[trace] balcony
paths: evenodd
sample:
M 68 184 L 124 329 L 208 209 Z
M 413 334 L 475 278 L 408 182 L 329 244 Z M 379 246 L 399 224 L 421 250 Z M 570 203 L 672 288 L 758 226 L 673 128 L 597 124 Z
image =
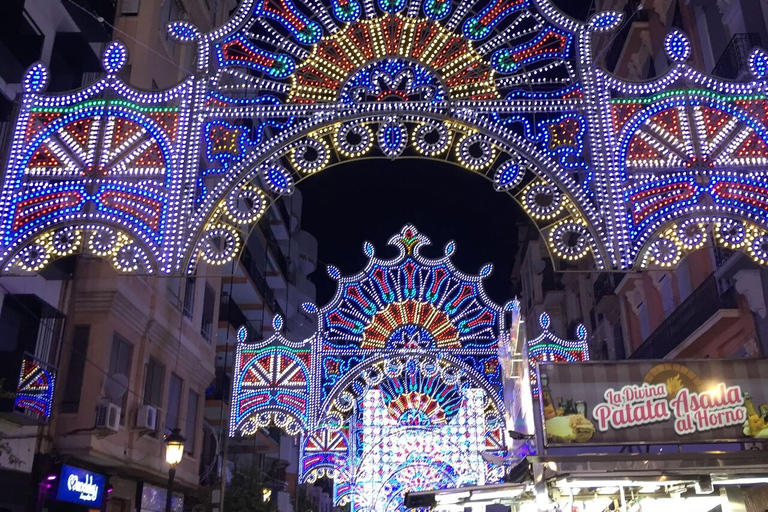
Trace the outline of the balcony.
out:
M 262 230 L 268 246 L 283 276 L 287 279 L 289 275 L 289 268 L 288 263 L 276 238 L 271 229 Z
M 276 314 L 278 313 L 285 316 L 275 296 L 274 292 L 267 283 L 266 279 L 259 268 L 247 245 L 243 250 L 240 260 L 246 271 L 266 305 Z
M 727 79 L 735 80 L 743 76 L 748 75 L 748 63 L 751 50 L 755 47 L 761 46 L 761 39 L 759 33 L 740 33 L 734 35 L 721 56 L 714 68 L 712 74 L 719 77 Z
M 739 315 L 734 286 L 724 290 L 716 276 L 712 274 L 679 306 L 664 321 L 631 355 L 629 359 L 661 359 L 691 344 L 702 335 L 717 327 L 722 328 L 724 323 L 730 323 Z
M 291 224 L 291 216 L 286 206 L 284 198 L 277 200 L 273 206 L 276 210 L 279 221 L 270 222 L 270 226 L 277 238 L 281 240 L 287 240 L 290 238 Z
M 623 278 L 624 274 L 620 273 L 601 273 L 597 278 L 593 284 L 593 291 L 595 306 L 595 312 L 606 317 L 612 311 L 618 308 L 618 299 L 616 295 L 615 290 L 618 284 Z

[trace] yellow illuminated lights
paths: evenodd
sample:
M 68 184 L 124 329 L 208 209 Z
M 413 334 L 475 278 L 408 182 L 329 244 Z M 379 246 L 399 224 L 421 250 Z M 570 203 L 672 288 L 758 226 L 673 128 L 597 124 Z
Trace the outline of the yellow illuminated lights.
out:
M 411 18 L 397 15 L 364 20 L 350 24 L 344 29 L 324 38 L 315 46 L 311 55 L 302 64 L 291 77 L 290 101 L 303 104 L 312 103 L 327 103 L 336 101 L 344 83 L 359 69 L 372 62 L 386 58 L 403 58 L 417 61 L 426 67 L 432 69 L 446 87 L 450 99 L 494 99 L 499 97 L 492 68 L 473 47 L 470 41 L 464 40 L 438 23 L 425 19 Z M 431 34 L 425 47 L 415 43 L 418 34 L 425 38 L 425 31 Z M 394 39 L 387 34 L 393 25 L 395 32 Z

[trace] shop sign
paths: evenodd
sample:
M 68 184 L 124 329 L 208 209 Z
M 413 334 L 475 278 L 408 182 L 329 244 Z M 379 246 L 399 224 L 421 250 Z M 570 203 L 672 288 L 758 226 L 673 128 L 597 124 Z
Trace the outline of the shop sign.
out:
M 768 360 L 717 361 L 707 360 L 676 363 L 639 362 L 540 364 L 538 370 L 542 384 L 541 403 L 543 435 L 547 445 L 580 444 L 646 444 L 720 442 L 742 442 L 752 440 L 768 440 Z
M 92 509 L 101 507 L 105 486 L 106 477 L 103 475 L 72 466 L 64 465 L 63 464 L 58 485 L 57 500 L 83 505 Z

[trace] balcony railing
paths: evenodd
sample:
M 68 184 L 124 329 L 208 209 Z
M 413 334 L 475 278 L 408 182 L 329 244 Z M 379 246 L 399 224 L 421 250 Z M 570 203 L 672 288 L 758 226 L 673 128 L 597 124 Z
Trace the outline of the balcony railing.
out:
M 274 313 L 278 313 L 285 316 L 272 290 L 267 283 L 266 280 L 247 246 L 243 250 L 240 260 L 257 289 L 261 295 L 264 301 Z
M 291 229 L 291 217 L 289 212 L 285 204 L 285 199 L 284 197 L 276 201 L 275 205 L 277 206 L 277 210 L 285 224 L 286 228 L 290 233 Z
M 630 359 L 660 359 L 665 357 L 708 320 L 720 310 L 737 308 L 736 296 L 734 287 L 723 290 L 715 274 L 712 274 L 676 309 L 667 318 L 631 355 Z
M 750 53 L 753 48 L 761 46 L 761 39 L 759 33 L 740 33 L 734 35 L 721 56 L 713 70 L 712 74 L 719 77 L 727 79 L 736 79 L 748 72 L 748 62 Z
M 285 279 L 289 279 L 289 270 L 288 263 L 284 255 L 280 246 L 270 228 L 261 230 L 266 238 L 267 244 L 273 255 L 281 272 Z
M 624 275 L 623 273 L 601 273 L 594 282 L 593 287 L 594 301 L 596 305 L 605 296 L 614 295 L 617 284 L 620 282 Z

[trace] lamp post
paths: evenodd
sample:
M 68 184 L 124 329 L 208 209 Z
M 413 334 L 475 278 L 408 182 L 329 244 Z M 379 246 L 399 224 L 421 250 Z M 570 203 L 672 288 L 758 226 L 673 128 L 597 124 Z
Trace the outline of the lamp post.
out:
M 170 466 L 165 512 L 171 512 L 171 504 L 174 476 L 175 478 L 176 467 L 181 461 L 183 456 L 185 439 L 180 433 L 180 429 L 174 428 L 165 440 L 166 450 L 166 461 Z

